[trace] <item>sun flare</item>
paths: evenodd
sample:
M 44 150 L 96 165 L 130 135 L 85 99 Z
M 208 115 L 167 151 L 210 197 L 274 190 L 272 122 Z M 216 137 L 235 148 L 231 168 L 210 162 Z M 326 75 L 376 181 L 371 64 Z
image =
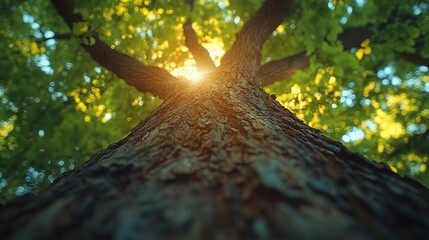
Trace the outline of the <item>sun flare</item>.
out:
M 193 82 L 197 82 L 201 80 L 203 74 L 199 73 L 196 67 L 195 60 L 190 58 L 191 59 L 187 59 L 184 63 L 183 66 L 175 68 L 171 73 L 176 76 L 179 76 L 184 78 L 188 80 Z
M 202 44 L 208 51 L 216 66 L 217 68 L 220 64 L 220 61 L 224 54 L 225 54 L 224 45 L 222 40 L 218 38 L 214 38 L 211 42 Z
M 192 82 L 198 82 L 204 79 L 205 74 L 204 70 L 197 70 L 195 59 L 192 56 L 185 60 L 181 67 L 174 68 L 171 72 L 174 76 L 181 77 L 186 79 Z M 217 38 L 213 38 L 210 42 L 202 44 L 209 53 L 216 67 L 220 66 L 220 61 L 223 55 L 225 54 L 224 45 L 221 39 Z
M 194 66 L 185 66 L 183 69 L 183 73 L 184 77 L 190 81 L 195 82 L 197 82 L 201 80 L 202 78 L 202 74 L 199 73 L 196 67 L 196 66 L 192 65 Z

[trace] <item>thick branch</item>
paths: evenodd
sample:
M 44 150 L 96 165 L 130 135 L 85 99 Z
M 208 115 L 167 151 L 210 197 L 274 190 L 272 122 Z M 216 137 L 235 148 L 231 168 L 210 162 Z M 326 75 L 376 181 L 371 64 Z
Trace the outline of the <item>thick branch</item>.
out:
M 235 71 L 243 71 L 251 69 L 256 72 L 260 66 L 262 47 L 265 41 L 284 19 L 288 14 L 289 7 L 292 1 L 290 0 L 266 0 L 253 17 L 245 23 L 241 31 L 237 34 L 237 38 L 232 47 L 225 55 L 222 60 L 222 66 L 231 67 L 232 65 Z
M 272 83 L 286 79 L 293 75 L 298 70 L 305 68 L 309 65 L 309 60 L 304 51 L 295 55 L 286 57 L 281 59 L 272 61 L 262 66 L 258 72 L 258 76 L 262 77 L 262 85 L 265 86 L 272 84 Z M 371 31 L 367 28 L 355 28 L 351 29 L 346 29 L 343 33 L 339 35 L 339 38 L 342 42 L 345 49 L 349 49 L 353 47 L 359 47 L 363 41 L 371 36 Z
M 298 70 L 305 68 L 309 65 L 309 60 L 304 51 L 295 55 L 286 57 L 282 59 L 273 61 L 266 64 L 262 66 L 258 72 L 258 76 L 263 79 L 263 86 L 269 85 L 277 81 L 280 81 L 288 78 L 294 73 Z M 372 37 L 373 33 L 368 27 L 359 27 L 347 29 L 337 37 L 342 42 L 345 50 L 360 47 L 360 45 L 364 40 Z M 404 60 L 413 63 L 417 65 L 429 66 L 429 59 L 424 58 L 418 54 L 404 53 L 397 53 L 398 56 Z
M 60 0 L 51 0 L 51 2 L 55 8 L 56 10 L 61 16 L 70 29 L 74 28 L 73 27 L 73 23 L 79 22 L 83 22 L 84 21 L 82 15 L 77 13 L 74 13 L 74 5 L 72 1 L 73 0 L 68 0 L 64 1 Z
M 422 145 L 422 148 L 419 149 L 426 149 L 424 148 L 423 147 L 424 143 L 429 136 L 429 130 L 426 130 L 426 131 L 420 134 L 415 134 L 405 139 L 407 139 L 407 140 L 405 144 L 400 144 L 399 146 L 395 146 L 395 150 L 391 153 L 388 155 L 391 157 L 396 157 L 401 154 L 409 152 L 412 147 L 416 148 L 416 145 Z
M 272 61 L 262 66 L 258 72 L 258 76 L 262 77 L 262 83 L 264 87 L 278 81 L 286 79 L 293 75 L 296 71 L 304 68 L 309 65 L 309 59 L 306 55 L 305 52 L 301 52 L 301 53 L 278 60 Z
M 399 53 L 398 55 L 404 60 L 412 63 L 418 65 L 429 67 L 429 57 L 428 59 L 424 58 L 418 54 L 408 53 Z
M 344 49 L 348 50 L 352 48 L 359 47 L 362 42 L 366 39 L 370 38 L 373 34 L 370 28 L 366 27 L 358 27 L 354 28 L 346 29 L 340 34 L 339 33 L 338 39 L 343 43 Z
M 185 36 L 185 43 L 191 52 L 196 62 L 198 72 L 209 72 L 215 69 L 216 67 L 213 61 L 210 56 L 209 52 L 198 42 L 198 39 L 196 33 L 192 27 L 192 23 L 189 19 L 184 25 L 183 27 Z
M 94 45 L 82 45 L 83 48 L 90 54 L 91 58 L 105 68 L 113 72 L 120 78 L 126 81 L 130 85 L 143 92 L 150 92 L 163 98 L 167 96 L 172 89 L 171 88 L 180 81 L 165 70 L 157 67 L 147 66 L 144 65 L 139 61 L 127 55 L 111 49 L 108 45 L 95 36 L 96 41 Z
M 346 29 L 343 33 L 339 35 L 339 38 L 343 43 L 345 49 L 349 49 L 355 47 L 359 47 L 362 42 L 366 39 L 371 38 L 374 33 L 369 27 L 359 27 L 357 28 Z M 415 44 L 416 53 L 410 53 L 396 52 L 397 56 L 404 60 L 412 63 L 417 65 L 428 66 L 429 68 L 429 59 L 425 59 L 418 53 L 418 49 L 420 48 L 419 44 Z
M 95 40 L 95 44 L 88 45 L 82 44 L 82 47 L 90 54 L 91 58 L 102 66 L 111 71 L 124 80 L 130 85 L 141 91 L 150 92 L 163 98 L 164 98 L 179 84 L 180 80 L 173 76 L 165 70 L 161 68 L 146 66 L 139 61 L 127 55 L 112 49 L 95 34 L 92 38 Z M 61 0 L 50 0 L 58 12 L 62 17 L 71 30 L 74 23 L 84 21 L 81 15 L 73 12 L 73 3 L 71 0 L 67 1 Z

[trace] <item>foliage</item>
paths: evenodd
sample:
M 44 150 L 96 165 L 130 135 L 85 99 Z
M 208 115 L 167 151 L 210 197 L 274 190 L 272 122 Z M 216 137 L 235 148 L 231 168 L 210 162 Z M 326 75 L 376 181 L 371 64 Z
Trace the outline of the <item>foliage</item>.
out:
M 182 27 L 188 17 L 192 17 L 196 31 L 204 45 L 218 64 L 225 49 L 229 48 L 242 25 L 260 5 L 261 1 L 198 0 L 193 13 L 189 13 L 188 1 L 165 0 L 76 1 L 77 10 L 88 21 L 74 25 L 72 33 L 47 1 L 16 1 L 6 0 L 0 3 L 1 70 L 0 95 L 0 180 L 1 202 L 27 192 L 36 191 L 50 183 L 61 173 L 79 166 L 95 152 L 124 137 L 139 122 L 162 102 L 148 93 L 140 93 L 95 63 L 81 47 L 79 38 L 56 39 L 59 35 L 74 36 L 96 30 L 103 40 L 113 48 L 130 55 L 149 65 L 163 67 L 176 75 L 191 78 L 195 75 L 194 60 L 184 45 Z M 428 18 L 429 4 L 422 1 L 331 0 L 327 1 L 302 0 L 294 2 L 292 15 L 275 31 L 264 47 L 264 63 L 303 51 L 310 57 L 310 66 L 287 79 L 267 87 L 267 91 L 277 95 L 277 100 L 310 125 L 343 142 L 349 147 L 376 161 L 384 161 L 395 171 L 415 178 L 428 185 L 429 177 L 427 173 L 428 157 L 429 75 L 428 67 L 413 64 L 400 57 L 400 53 L 413 53 L 429 58 L 429 31 Z M 366 26 L 375 33 L 355 48 L 345 49 L 338 37 L 345 29 Z

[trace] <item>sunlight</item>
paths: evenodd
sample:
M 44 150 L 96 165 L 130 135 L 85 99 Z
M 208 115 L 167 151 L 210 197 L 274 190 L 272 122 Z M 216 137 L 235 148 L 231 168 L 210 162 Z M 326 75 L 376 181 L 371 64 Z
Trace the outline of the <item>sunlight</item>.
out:
M 111 119 L 112 115 L 111 113 L 106 113 L 102 119 L 101 122 L 104 123 L 105 123 Z
M 208 71 L 197 70 L 195 59 L 191 57 L 184 61 L 183 66 L 179 67 L 171 66 L 171 74 L 177 77 L 182 77 L 192 82 L 198 82 L 202 80 L 204 76 Z M 224 45 L 221 39 L 217 38 L 213 38 L 207 43 L 201 44 L 207 49 L 209 53 L 211 58 L 215 64 L 216 67 L 220 66 L 221 58 L 225 54 Z M 187 51 L 187 49 L 183 51 Z
M 213 38 L 210 42 L 201 44 L 209 51 L 210 56 L 213 60 L 217 68 L 220 64 L 221 59 L 225 53 L 224 46 L 222 39 L 217 38 Z
M 175 68 L 175 69 L 170 72 L 175 76 L 182 77 L 183 77 L 190 81 L 195 82 L 202 80 L 202 76 L 204 75 L 198 72 L 196 67 L 196 63 L 194 59 L 188 58 L 184 63 L 182 67 Z
M 200 81 L 202 78 L 202 74 L 199 74 L 195 65 L 189 66 L 189 65 L 187 66 L 185 65 L 182 69 L 182 74 L 185 78 L 189 80 L 189 81 L 196 82 Z

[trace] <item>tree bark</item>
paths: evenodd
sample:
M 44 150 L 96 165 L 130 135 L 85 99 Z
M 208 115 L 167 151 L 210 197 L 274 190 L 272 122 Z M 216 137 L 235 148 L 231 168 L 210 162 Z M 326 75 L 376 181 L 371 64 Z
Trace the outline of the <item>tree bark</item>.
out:
M 138 90 L 144 92 L 150 92 L 162 98 L 165 98 L 173 92 L 180 90 L 181 87 L 186 84 L 184 81 L 175 77 L 165 70 L 157 67 L 147 66 L 136 59 L 123 53 L 117 51 L 113 49 L 100 39 L 96 32 L 92 32 L 92 36 L 86 36 L 93 39 L 95 43 L 89 44 L 81 44 L 82 47 L 88 52 L 92 59 L 105 68 L 109 70 Z M 74 11 L 73 0 L 51 0 L 52 4 L 71 30 L 73 29 L 73 23 L 84 22 L 83 16 Z
M 27 195 L 0 207 L 0 236 L 5 239 L 405 239 L 426 239 L 429 226 L 429 190 L 415 181 L 395 174 L 385 165 L 377 164 L 349 151 L 340 143 L 332 140 L 298 120 L 291 112 L 283 107 L 262 89 L 258 61 L 247 57 L 260 58 L 260 52 L 252 53 L 247 45 L 234 44 L 220 67 L 196 84 L 183 86 L 180 91 L 169 91 L 163 104 L 135 128 L 127 137 L 95 155 L 81 167 L 66 173 L 46 189 L 35 195 Z M 272 28 L 284 14 L 279 8 L 286 9 L 289 1 L 267 0 L 255 16 L 264 16 L 273 10 L 273 19 L 267 19 L 261 26 Z M 265 35 L 250 39 L 250 28 L 246 26 L 236 39 L 241 43 L 247 42 L 261 48 Z M 65 14 L 65 20 L 75 15 Z
M 178 91 L 179 83 L 185 84 L 184 81 L 175 77 L 165 70 L 157 67 L 150 66 L 146 66 L 136 59 L 113 49 L 105 43 L 96 35 L 92 36 L 95 40 L 95 44 L 91 45 L 86 45 L 82 44 L 82 47 L 88 52 L 92 59 L 102 66 L 115 74 L 120 78 L 126 81 L 128 85 L 135 87 L 138 90 L 142 92 L 149 92 L 164 99 L 174 91 Z
M 185 43 L 191 52 L 196 62 L 196 65 L 198 72 L 203 73 L 212 72 L 216 67 L 214 63 L 209 54 L 208 50 L 203 47 L 198 41 L 198 37 L 197 37 L 196 33 L 192 27 L 192 22 L 190 18 L 184 25 L 183 28 L 185 36 Z
M 289 78 L 297 71 L 308 67 L 310 62 L 309 57 L 307 57 L 305 51 L 303 51 L 294 55 L 285 57 L 281 59 L 272 61 L 261 66 L 258 76 L 261 76 L 263 87 Z M 342 43 L 345 50 L 349 50 L 352 48 L 359 48 L 361 44 L 364 40 L 373 38 L 374 34 L 370 27 L 357 27 L 353 28 L 345 29 L 344 32 L 339 35 L 338 38 Z M 416 45 L 416 52 L 414 53 L 395 52 L 398 57 L 405 61 L 418 65 L 425 66 L 429 66 L 429 60 L 421 56 L 418 49 L 421 47 Z
M 185 37 L 185 44 L 189 50 L 192 54 L 196 62 L 197 71 L 204 74 L 212 71 L 216 68 L 215 64 L 211 58 L 209 51 L 200 44 L 198 40 L 198 36 L 192 26 L 192 19 L 189 17 L 187 21 L 183 26 L 183 29 Z M 194 6 L 194 0 L 189 0 L 189 8 L 190 12 L 193 12 Z
M 241 31 L 236 35 L 236 40 L 230 49 L 225 54 L 221 62 L 221 69 L 225 69 L 225 71 L 232 71 L 237 72 L 244 76 L 253 75 L 259 70 L 262 56 L 262 48 L 264 43 L 275 29 L 277 28 L 290 13 L 289 8 L 292 3 L 292 0 L 266 0 L 250 20 L 245 23 Z M 260 80 L 258 83 L 261 84 Z
M 220 72 L 208 75 L 205 81 L 167 99 L 152 115 L 137 126 L 128 137 L 93 156 L 85 165 L 62 176 L 47 189 L 34 196 L 25 196 L 1 208 L 0 221 L 0 235 L 8 239 L 96 239 L 105 238 L 128 239 L 400 239 L 406 238 L 421 239 L 427 237 L 429 206 L 429 190 L 416 182 L 395 174 L 386 166 L 373 163 L 359 155 L 352 153 L 339 143 L 328 138 L 303 123 L 251 81 L 236 78 L 235 74 Z
M 287 79 L 293 75 L 297 71 L 303 69 L 308 66 L 309 66 L 310 62 L 309 58 L 306 55 L 305 52 L 303 52 L 281 59 L 275 60 L 265 64 L 259 69 L 258 74 L 262 80 L 262 85 L 267 86 L 275 82 Z

